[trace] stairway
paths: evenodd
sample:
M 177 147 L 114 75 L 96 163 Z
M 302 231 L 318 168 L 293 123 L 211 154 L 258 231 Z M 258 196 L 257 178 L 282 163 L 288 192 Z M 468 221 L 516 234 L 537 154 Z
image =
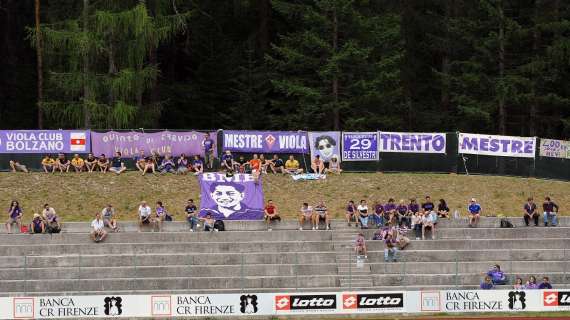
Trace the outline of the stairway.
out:
M 371 271 L 370 266 L 366 260 L 359 267 L 357 264 L 357 259 L 356 254 L 354 251 L 354 240 L 359 229 L 346 229 L 342 228 L 341 230 L 335 231 L 332 238 L 336 261 L 338 267 L 339 283 L 340 288 L 349 290 L 360 289 L 369 289 L 373 287 L 373 280 L 371 276 Z

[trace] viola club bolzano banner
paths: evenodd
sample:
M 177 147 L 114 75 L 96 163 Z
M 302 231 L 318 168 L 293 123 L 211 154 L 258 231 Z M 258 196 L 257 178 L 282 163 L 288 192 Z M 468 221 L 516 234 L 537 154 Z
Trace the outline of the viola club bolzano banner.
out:
M 73 130 L 0 130 L 0 153 L 34 153 L 39 154 L 72 153 L 87 153 L 91 151 L 90 140 L 90 135 L 89 131 Z
M 98 318 L 125 317 L 165 318 L 188 317 L 270 316 L 313 315 L 336 314 L 376 314 L 459 313 L 566 311 L 570 310 L 570 292 L 561 290 L 445 290 L 441 291 L 393 291 L 377 292 L 373 291 L 353 292 L 252 293 L 232 294 L 193 294 L 121 295 L 110 293 L 106 295 L 72 296 L 0 297 L 0 319 Z
M 535 158 L 536 142 L 536 137 L 521 137 L 509 136 L 487 135 L 476 134 L 458 133 L 458 154 L 472 154 L 496 156 L 516 157 Z
M 200 217 L 204 217 L 210 213 L 215 220 L 261 220 L 264 215 L 264 206 L 263 191 L 261 179 L 256 183 L 251 174 L 235 174 L 230 177 L 223 173 L 203 173 L 199 177 L 201 191 L 200 210 Z
M 163 131 L 151 133 L 137 132 L 124 132 L 111 131 L 107 132 L 91 132 L 91 136 L 93 149 L 92 152 L 96 155 L 104 154 L 111 157 L 117 151 L 121 152 L 123 158 L 133 157 L 138 154 L 140 150 L 144 151 L 147 156 L 156 151 L 161 155 L 168 153 L 178 157 L 183 152 L 189 157 L 195 155 L 204 155 L 202 144 L 206 133 L 193 131 L 185 132 Z M 215 142 L 215 132 L 210 134 Z
M 540 148 L 540 156 L 545 157 L 550 157 L 559 158 L 570 159 L 570 141 L 557 140 L 551 139 L 541 139 Z
M 311 153 L 311 159 L 314 159 L 316 155 L 320 156 L 321 160 L 326 161 L 324 162 L 330 161 L 331 158 L 336 157 L 339 162 L 341 161 L 340 152 L 340 132 L 336 131 L 331 131 L 329 132 L 309 132 L 310 149 Z
M 446 153 L 446 133 L 410 133 L 388 132 L 379 132 L 379 152 L 386 152 L 411 153 Z
M 342 156 L 343 161 L 376 161 L 379 159 L 378 148 L 378 132 L 342 132 L 343 141 Z
M 223 130 L 223 149 L 235 152 L 252 153 L 309 153 L 309 146 L 307 132 L 299 131 L 243 131 Z

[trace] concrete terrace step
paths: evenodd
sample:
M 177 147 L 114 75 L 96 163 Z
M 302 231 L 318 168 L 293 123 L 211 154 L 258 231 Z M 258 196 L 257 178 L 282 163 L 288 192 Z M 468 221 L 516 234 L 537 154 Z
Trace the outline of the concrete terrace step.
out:
M 483 261 L 494 261 L 497 263 L 503 264 L 509 261 L 566 261 L 570 259 L 570 250 L 566 249 L 507 249 L 507 250 L 491 248 L 487 249 L 479 248 L 481 249 L 445 250 L 440 249 L 430 250 L 414 250 L 406 248 L 398 253 L 400 261 L 415 262 L 453 262 L 458 261 L 462 262 Z M 368 262 L 383 262 L 383 249 L 379 250 L 368 250 Z
M 445 274 L 464 273 L 481 273 L 489 269 L 492 265 L 496 264 L 496 261 L 485 261 L 481 262 L 408 262 L 386 263 L 369 263 L 368 265 L 373 273 L 378 274 L 407 274 L 424 273 L 428 274 L 437 273 Z M 570 261 L 507 261 L 501 265 L 502 270 L 509 274 L 525 272 L 529 270 L 540 270 L 546 273 L 555 272 L 568 272 L 570 276 Z
M 483 279 L 485 275 L 481 273 L 472 273 L 446 274 L 437 273 L 431 274 L 418 274 L 410 273 L 405 275 L 385 274 L 374 274 L 370 277 L 373 279 L 375 286 L 389 286 L 412 285 L 442 285 L 440 286 L 456 284 L 460 285 L 479 285 Z M 549 276 L 551 282 L 558 284 L 570 284 L 570 273 L 552 272 L 538 271 L 540 272 L 530 272 L 513 274 L 509 274 L 509 284 L 514 283 L 514 278 L 518 276 L 525 279 L 532 275 L 539 279 L 543 276 Z
M 263 231 L 267 229 L 266 225 L 264 221 L 237 221 L 227 220 L 225 222 L 226 230 L 231 231 Z M 63 222 L 63 232 L 72 232 L 85 233 L 90 231 L 90 223 L 86 222 Z M 441 219 L 438 223 L 438 228 L 465 228 L 468 223 L 467 217 L 459 219 Z M 164 231 L 181 232 L 188 232 L 188 224 L 184 221 L 176 221 L 163 223 Z M 295 219 L 287 219 L 279 223 L 273 224 L 272 228 L 275 230 L 296 230 L 300 227 Z M 478 227 L 499 227 L 499 223 L 500 219 L 495 217 L 482 217 Z M 345 221 L 340 219 L 336 219 L 331 221 L 332 230 L 361 230 L 354 227 L 348 227 Z M 138 231 L 138 225 L 136 221 L 119 221 L 119 225 L 123 231 Z M 507 217 L 515 226 L 520 227 L 524 226 L 524 222 L 521 216 Z M 559 219 L 559 226 L 570 226 L 570 217 L 561 217 Z M 304 229 L 310 229 L 310 224 L 305 224 Z M 0 233 L 7 232 L 2 228 Z M 149 227 L 143 230 L 150 231 Z

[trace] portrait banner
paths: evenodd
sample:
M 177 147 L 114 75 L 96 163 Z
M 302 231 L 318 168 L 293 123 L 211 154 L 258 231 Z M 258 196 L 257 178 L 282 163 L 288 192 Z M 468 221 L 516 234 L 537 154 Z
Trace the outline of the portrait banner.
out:
M 379 132 L 379 152 L 386 152 L 409 153 L 446 153 L 446 133 L 411 133 L 389 132 Z
M 540 148 L 540 156 L 545 157 L 552 157 L 557 158 L 570 159 L 570 141 L 557 140 L 551 139 L 541 139 Z
M 378 146 L 378 132 L 342 132 L 342 151 L 343 149 L 342 156 L 343 161 L 376 161 L 379 159 Z
M 458 154 L 474 154 L 496 156 L 517 157 L 534 158 L 535 156 L 536 144 L 536 137 L 530 137 L 505 136 L 491 135 L 473 134 L 463 133 L 459 133 L 458 138 Z
M 264 213 L 264 204 L 263 191 L 261 179 L 256 183 L 251 174 L 235 174 L 229 178 L 225 173 L 203 173 L 199 177 L 201 191 L 200 210 L 199 217 L 204 217 L 210 213 L 215 220 L 259 220 L 263 219 Z
M 254 153 L 308 153 L 309 149 L 307 136 L 307 132 L 301 131 L 246 131 L 224 130 L 223 135 L 223 151 L 228 150 L 233 152 Z
M 178 156 L 183 153 L 190 157 L 196 155 L 204 156 L 204 151 L 202 143 L 206 134 L 195 131 L 184 132 L 164 131 L 150 133 L 130 131 L 132 132 L 125 132 L 110 131 L 108 132 L 91 132 L 92 146 L 92 152 L 96 155 L 104 154 L 111 157 L 115 152 L 121 152 L 123 158 L 129 158 L 138 154 L 142 149 L 147 155 L 156 152 L 162 155 L 169 153 L 174 156 Z M 216 135 L 214 131 L 210 136 L 214 142 L 214 154 L 216 154 L 215 148 Z
M 91 150 L 90 143 L 90 136 L 89 131 L 79 130 L 0 130 L 0 153 L 32 153 L 39 154 L 62 153 L 87 153 Z
M 338 161 L 341 161 L 340 152 L 340 132 L 334 131 L 327 132 L 308 132 L 310 145 L 311 159 L 314 159 L 317 154 L 324 162 L 328 162 L 331 158 L 336 157 Z

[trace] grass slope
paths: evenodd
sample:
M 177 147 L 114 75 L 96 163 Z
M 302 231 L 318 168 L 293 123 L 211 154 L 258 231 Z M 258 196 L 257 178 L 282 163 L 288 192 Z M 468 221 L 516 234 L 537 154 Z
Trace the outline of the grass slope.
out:
M 425 195 L 431 195 L 432 199 L 445 198 L 452 211 L 456 209 L 462 214 L 466 215 L 466 205 L 469 198 L 476 197 L 483 207 L 485 214 L 502 214 L 519 216 L 527 196 L 533 196 L 539 203 L 545 195 L 550 195 L 561 207 L 561 214 L 564 214 L 570 203 L 570 183 L 566 182 L 510 177 L 449 175 L 443 174 L 393 174 L 371 173 L 349 173 L 339 176 L 330 176 L 324 181 L 294 182 L 289 176 L 263 176 L 265 199 L 274 199 L 284 217 L 295 217 L 302 202 L 316 203 L 320 199 L 324 200 L 335 217 L 343 217 L 346 200 L 367 199 L 370 205 L 377 200 L 384 202 L 391 196 L 397 200 L 415 197 L 421 201 Z M 53 206 L 64 221 L 87 221 L 107 203 L 113 203 L 123 220 L 135 220 L 138 203 L 144 199 L 153 206 L 155 201 L 160 200 L 164 202 L 169 212 L 174 213 L 177 220 L 181 220 L 183 209 L 188 198 L 193 198 L 199 204 L 199 187 L 196 176 L 157 175 L 141 176 L 133 171 L 120 176 L 112 174 L 78 174 L 0 173 L 0 205 L 7 209 L 12 198 L 19 200 L 24 209 L 26 221 L 30 219 L 32 211 L 39 211 L 45 202 Z

